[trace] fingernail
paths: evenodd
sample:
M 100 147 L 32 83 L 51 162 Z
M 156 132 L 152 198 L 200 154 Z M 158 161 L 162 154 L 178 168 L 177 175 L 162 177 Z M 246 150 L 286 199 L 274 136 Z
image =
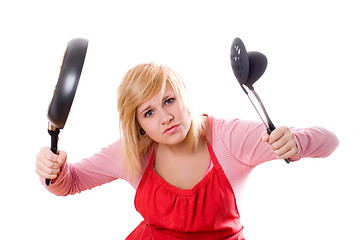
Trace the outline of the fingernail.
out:
M 58 161 L 59 163 L 63 163 L 64 162 L 64 158 L 61 156 L 59 156 Z

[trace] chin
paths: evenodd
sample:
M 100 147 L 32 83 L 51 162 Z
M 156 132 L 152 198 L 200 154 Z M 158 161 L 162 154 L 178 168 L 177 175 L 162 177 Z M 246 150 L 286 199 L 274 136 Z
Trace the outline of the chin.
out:
M 158 142 L 161 143 L 168 145 L 175 145 L 184 143 L 186 141 L 187 133 L 186 135 L 183 133 L 178 133 L 180 132 L 176 133 L 170 136 L 165 137 L 163 140 L 164 141 Z

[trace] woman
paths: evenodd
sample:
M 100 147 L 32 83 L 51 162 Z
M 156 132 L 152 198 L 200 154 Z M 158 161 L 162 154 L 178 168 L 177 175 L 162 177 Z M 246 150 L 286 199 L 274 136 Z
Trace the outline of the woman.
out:
M 261 123 L 236 119 L 229 120 L 217 119 L 207 115 L 199 116 L 193 114 L 185 87 L 179 75 L 167 66 L 152 64 L 139 64 L 126 73 L 118 89 L 118 108 L 120 119 L 121 138 L 91 157 L 74 164 L 66 163 L 67 153 L 59 150 L 59 155 L 53 154 L 49 148 L 42 148 L 37 155 L 36 170 L 40 177 L 51 179 L 51 185 L 45 187 L 51 192 L 58 195 L 74 194 L 120 178 L 126 180 L 136 189 L 135 206 L 138 212 L 144 217 L 144 221 L 129 235 L 127 239 L 243 239 L 243 227 L 240 222 L 235 194 L 239 194 L 247 176 L 254 167 L 264 162 L 278 158 L 283 159 L 289 158 L 293 161 L 307 157 L 326 157 L 334 151 L 338 144 L 338 140 L 334 134 L 322 128 L 300 129 L 279 127 L 269 136 Z

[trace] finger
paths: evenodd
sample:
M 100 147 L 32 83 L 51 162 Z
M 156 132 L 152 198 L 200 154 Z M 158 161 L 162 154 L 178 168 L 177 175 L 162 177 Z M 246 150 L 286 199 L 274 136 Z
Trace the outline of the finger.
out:
M 36 163 L 37 171 L 38 169 L 44 173 L 51 175 L 57 175 L 60 171 L 60 165 L 58 164 L 57 163 L 58 167 L 50 167 L 43 162 L 41 161 L 37 161 Z M 52 163 L 51 161 L 50 164 Z
M 271 132 L 268 143 L 271 145 L 275 142 L 279 140 L 280 138 L 284 136 L 285 132 L 283 128 L 279 127 L 281 128 L 277 128 Z
M 55 162 L 49 159 L 45 158 L 40 158 L 38 162 L 45 167 L 51 169 L 55 169 L 55 170 L 60 168 L 61 166 L 62 165 L 57 162 L 57 161 Z
M 269 140 L 269 135 L 266 131 L 261 134 L 261 138 L 262 142 L 268 142 Z
M 64 165 L 67 159 L 67 153 L 64 151 L 60 150 L 59 153 L 57 161 L 61 166 Z
M 276 150 L 274 150 L 274 154 L 278 157 L 280 158 L 285 154 L 290 151 L 293 147 L 291 143 L 287 142 L 286 143 Z
M 59 170 L 61 166 L 59 163 L 55 162 L 52 161 L 48 159 L 41 155 L 39 156 L 38 154 L 36 161 L 36 167 L 41 169 L 42 170 L 46 172 L 51 170 L 48 169 Z
M 40 177 L 44 178 L 48 178 L 50 176 L 44 172 L 39 168 L 36 168 L 36 172 Z
M 288 139 L 284 137 L 284 135 L 276 141 L 271 144 L 269 143 L 271 147 L 274 151 L 277 150 L 278 150 L 287 144 L 288 140 Z
M 51 148 L 45 147 L 41 149 L 37 156 L 37 158 L 43 159 L 47 159 L 53 162 L 57 162 L 58 155 L 54 154 L 50 149 Z
M 297 154 L 298 151 L 297 148 L 291 148 L 290 150 L 279 156 L 277 156 L 277 158 L 284 159 L 289 159 L 293 157 Z
M 45 165 L 50 168 L 55 169 L 59 168 L 61 166 L 58 161 L 59 155 L 54 154 L 49 148 L 45 147 L 40 150 L 40 151 L 37 155 L 37 161 L 39 161 L 41 162 Z
M 297 154 L 298 150 L 295 140 L 292 138 L 291 138 L 287 140 L 285 144 L 276 150 L 274 151 L 276 155 L 282 158 L 283 156 L 284 158 L 284 154 L 289 154 L 293 154 L 291 157 Z M 287 155 L 287 159 L 288 158 L 290 157 Z
M 43 169 L 37 168 L 36 171 L 39 176 L 46 179 L 53 179 L 57 178 L 57 174 L 58 176 L 57 172 L 56 174 L 52 172 L 49 172 L 51 173 L 41 170 Z

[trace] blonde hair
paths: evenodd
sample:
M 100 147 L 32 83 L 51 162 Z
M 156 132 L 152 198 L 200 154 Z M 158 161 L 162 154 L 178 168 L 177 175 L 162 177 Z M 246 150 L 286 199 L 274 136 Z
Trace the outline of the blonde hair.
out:
M 119 125 L 122 138 L 121 150 L 122 158 L 125 162 L 125 166 L 130 175 L 132 181 L 136 175 L 141 174 L 141 159 L 147 152 L 154 142 L 149 136 L 140 136 L 140 127 L 136 119 L 136 111 L 138 106 L 154 97 L 165 88 L 167 82 L 171 86 L 175 94 L 181 101 L 189 111 L 191 116 L 191 125 L 188 133 L 185 139 L 188 149 L 191 150 L 196 149 L 202 136 L 200 115 L 194 115 L 192 107 L 187 94 L 186 88 L 179 74 L 174 71 L 169 67 L 165 65 L 160 65 L 150 63 L 146 64 L 140 64 L 129 70 L 123 78 L 117 92 L 117 107 L 119 114 Z

